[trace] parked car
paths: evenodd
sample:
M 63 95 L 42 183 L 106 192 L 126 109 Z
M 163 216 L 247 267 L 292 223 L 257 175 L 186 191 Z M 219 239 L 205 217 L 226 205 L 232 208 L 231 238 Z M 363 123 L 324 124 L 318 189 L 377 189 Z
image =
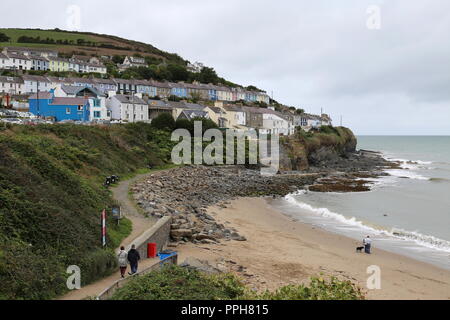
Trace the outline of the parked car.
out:
M 23 124 L 23 121 L 21 119 L 15 118 L 4 118 L 0 120 L 5 123 L 18 124 Z

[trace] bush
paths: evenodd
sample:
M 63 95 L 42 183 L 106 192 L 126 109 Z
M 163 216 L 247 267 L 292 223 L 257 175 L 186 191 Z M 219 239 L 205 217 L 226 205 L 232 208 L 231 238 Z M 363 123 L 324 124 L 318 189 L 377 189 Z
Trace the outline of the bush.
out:
M 260 293 L 249 290 L 236 276 L 229 274 L 208 275 L 195 270 L 174 266 L 168 266 L 161 270 L 152 272 L 146 275 L 134 278 L 122 288 L 116 291 L 111 300 L 235 300 L 350 300 L 363 300 L 364 296 L 360 289 L 349 281 L 341 281 L 336 278 L 325 280 L 321 278 L 312 278 L 309 285 L 292 285 L 283 287 L 273 292 L 268 291 Z
M 357 287 L 349 281 L 341 281 L 334 277 L 329 280 L 325 280 L 322 278 L 312 278 L 310 283 L 308 286 L 302 285 L 293 285 L 285 286 L 273 292 L 267 291 L 261 294 L 257 294 L 251 293 L 244 298 L 248 299 L 263 300 L 363 300 L 364 296 L 360 288 Z
M 152 127 L 159 130 L 172 131 L 174 130 L 176 126 L 175 121 L 171 114 L 167 113 L 163 113 L 151 121 L 153 122 L 151 123 Z
M 237 278 L 232 275 L 207 275 L 203 274 L 198 271 L 176 266 L 168 266 L 159 271 L 156 271 L 140 277 L 136 277 L 122 288 L 116 291 L 111 300 L 225 300 L 236 299 L 243 295 L 245 290 L 244 286 Z

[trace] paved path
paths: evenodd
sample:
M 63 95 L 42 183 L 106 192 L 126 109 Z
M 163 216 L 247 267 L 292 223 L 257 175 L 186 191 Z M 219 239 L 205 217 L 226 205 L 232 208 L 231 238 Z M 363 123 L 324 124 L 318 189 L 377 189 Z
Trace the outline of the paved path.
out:
M 123 240 L 122 245 L 126 247 L 130 246 L 135 239 L 136 239 L 155 224 L 156 220 L 145 217 L 139 213 L 129 196 L 129 190 L 131 185 L 140 180 L 152 174 L 151 172 L 147 174 L 143 174 L 126 181 L 120 182 L 118 186 L 112 189 L 114 199 L 120 202 L 124 214 L 132 223 L 132 232 L 127 238 Z M 90 297 L 95 297 L 105 289 L 112 285 L 116 281 L 120 279 L 120 274 L 118 270 L 116 273 L 106 278 L 97 281 L 78 290 L 74 290 L 59 298 L 59 300 L 81 300 Z M 153 265 L 157 259 L 146 259 L 140 262 L 139 269 L 141 270 Z

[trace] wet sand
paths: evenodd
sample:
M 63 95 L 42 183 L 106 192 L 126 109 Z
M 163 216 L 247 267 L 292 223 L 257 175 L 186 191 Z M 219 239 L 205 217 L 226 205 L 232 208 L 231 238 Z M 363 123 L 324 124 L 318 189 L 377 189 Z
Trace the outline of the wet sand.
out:
M 237 273 L 250 287 L 260 290 L 271 290 L 287 284 L 295 284 L 307 282 L 310 277 L 322 274 L 326 276 L 336 276 L 353 281 L 365 291 L 368 299 L 419 299 L 424 300 L 435 299 L 450 300 L 450 272 L 435 266 L 392 253 L 373 248 L 373 254 L 356 253 L 355 248 L 361 244 L 352 239 L 319 229 L 310 225 L 295 221 L 270 207 L 266 199 L 260 198 L 243 198 L 233 201 L 227 208 L 211 207 L 208 211 L 217 221 L 229 228 L 235 228 L 239 233 L 247 238 L 246 242 L 224 241 L 219 244 L 205 245 L 185 244 L 178 247 L 181 263 L 188 256 L 206 260 L 224 270 Z M 379 266 L 381 270 L 381 290 L 368 290 L 366 285 L 368 277 L 367 268 L 374 265 Z

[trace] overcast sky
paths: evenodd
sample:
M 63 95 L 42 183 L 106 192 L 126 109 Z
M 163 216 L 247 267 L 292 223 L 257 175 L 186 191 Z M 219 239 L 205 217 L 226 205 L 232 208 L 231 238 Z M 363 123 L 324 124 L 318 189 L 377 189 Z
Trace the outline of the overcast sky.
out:
M 339 124 L 341 114 L 345 125 L 350 127 L 358 134 L 381 134 L 450 135 L 450 0 L 394 0 L 388 1 L 344 0 L 340 1 L 318 0 L 303 1 L 285 0 L 232 0 L 222 1 L 198 0 L 92 1 L 16 0 L 2 3 L 0 27 L 55 28 L 67 29 L 73 26 L 67 8 L 76 4 L 81 10 L 80 31 L 88 31 L 115 35 L 152 44 L 163 50 L 176 53 L 192 62 L 199 61 L 215 68 L 220 75 L 234 82 L 245 85 L 255 85 L 265 90 L 280 102 L 302 108 L 311 113 L 319 113 L 322 108 L 334 118 L 335 124 Z

